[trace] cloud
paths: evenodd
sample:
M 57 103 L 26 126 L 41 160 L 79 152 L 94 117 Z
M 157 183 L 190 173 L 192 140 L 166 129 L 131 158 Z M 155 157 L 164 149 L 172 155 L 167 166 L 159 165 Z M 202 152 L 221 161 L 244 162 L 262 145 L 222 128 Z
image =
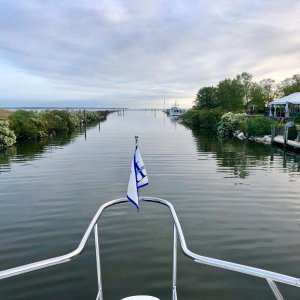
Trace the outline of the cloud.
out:
M 0 15 L 0 80 L 4 78 L 9 69 L 10 78 L 2 88 L 2 96 L 11 99 L 42 99 L 46 101 L 62 99 L 78 100 L 83 99 L 94 101 L 95 105 L 107 103 L 114 105 L 139 107 L 146 104 L 153 107 L 162 103 L 164 97 L 176 99 L 184 106 L 190 106 L 195 94 L 201 86 L 215 84 L 226 77 L 230 77 L 247 70 L 258 79 L 274 76 L 280 80 L 299 71 L 300 56 L 297 55 L 300 44 L 300 38 L 298 34 L 300 5 L 297 1 L 231 1 L 219 0 L 215 1 L 143 0 L 113 0 L 91 1 L 75 0 L 71 2 L 61 1 L 21 0 L 13 1 L 3 0 Z M 23 76 L 23 87 L 17 75 L 14 80 L 14 72 Z M 16 83 L 19 88 L 17 93 L 13 87 Z

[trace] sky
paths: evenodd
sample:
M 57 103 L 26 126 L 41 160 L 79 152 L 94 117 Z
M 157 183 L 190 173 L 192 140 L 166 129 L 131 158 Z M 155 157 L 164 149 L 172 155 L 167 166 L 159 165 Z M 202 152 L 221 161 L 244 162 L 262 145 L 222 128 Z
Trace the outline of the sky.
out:
M 33 0 L 0 0 L 0 107 L 27 106 L 160 108 L 169 107 L 176 101 L 181 107 L 187 108 L 192 106 L 197 92 L 201 87 L 214 85 L 226 78 L 231 78 L 245 71 L 250 72 L 256 82 L 267 77 L 280 81 L 300 72 L 300 1 L 296 0 L 170 0 Z

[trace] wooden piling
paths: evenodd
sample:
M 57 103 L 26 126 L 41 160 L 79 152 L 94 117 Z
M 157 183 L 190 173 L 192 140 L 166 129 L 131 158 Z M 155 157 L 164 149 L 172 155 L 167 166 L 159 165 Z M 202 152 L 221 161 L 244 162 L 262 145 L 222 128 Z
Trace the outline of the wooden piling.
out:
M 273 144 L 274 140 L 276 128 L 274 123 L 273 125 L 272 123 L 271 128 L 271 144 Z
M 283 135 L 284 141 L 283 146 L 286 147 L 288 138 L 288 127 L 286 126 L 284 126 L 284 137 Z
M 84 111 L 84 122 L 86 125 L 86 110 L 84 109 L 83 113 Z

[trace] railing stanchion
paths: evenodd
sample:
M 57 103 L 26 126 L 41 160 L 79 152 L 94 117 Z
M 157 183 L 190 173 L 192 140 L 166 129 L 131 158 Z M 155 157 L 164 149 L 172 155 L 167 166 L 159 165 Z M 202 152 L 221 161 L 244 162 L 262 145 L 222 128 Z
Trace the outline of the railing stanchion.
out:
M 97 270 L 98 289 L 98 292 L 96 300 L 103 300 L 102 284 L 101 273 L 100 256 L 99 244 L 98 233 L 98 227 L 97 222 L 94 227 L 95 243 L 96 260 Z
M 270 280 L 271 279 L 266 279 L 271 289 L 277 300 L 284 300 L 284 299 L 279 290 L 277 286 L 274 281 Z
M 177 231 L 175 223 L 174 222 L 173 229 L 173 270 L 172 287 L 172 300 L 177 300 L 177 292 L 176 288 L 177 282 Z
M 197 254 L 189 250 L 186 244 L 182 229 L 175 210 L 172 204 L 166 200 L 152 197 L 145 197 L 140 200 L 157 203 L 167 206 L 170 210 L 174 223 L 173 264 L 172 296 L 172 300 L 177 300 L 177 293 L 176 289 L 177 279 L 177 245 L 178 241 L 184 255 L 193 261 L 202 264 L 242 273 L 266 279 L 274 295 L 276 296 L 277 300 L 283 300 L 283 298 L 275 283 L 281 283 L 300 288 L 300 278 L 290 276 L 257 268 L 217 259 Z M 100 207 L 90 223 L 81 240 L 77 248 L 69 253 L 59 256 L 28 264 L 4 270 L 0 270 L 0 281 L 7 278 L 57 265 L 68 262 L 81 255 L 85 248 L 92 231 L 94 230 L 95 238 L 95 243 L 97 270 L 98 287 L 97 300 L 103 300 L 103 292 L 101 278 L 100 253 L 97 222 L 104 210 L 111 206 L 123 203 L 128 203 L 127 198 L 121 198 L 104 203 L 101 207 Z

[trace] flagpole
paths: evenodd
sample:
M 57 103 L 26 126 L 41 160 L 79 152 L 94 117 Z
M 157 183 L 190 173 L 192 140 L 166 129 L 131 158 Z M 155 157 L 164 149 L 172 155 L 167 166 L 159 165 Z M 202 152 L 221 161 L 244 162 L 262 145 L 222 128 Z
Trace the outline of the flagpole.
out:
M 132 202 L 139 210 L 139 189 L 144 187 L 149 184 L 148 183 L 148 179 L 146 171 L 140 152 L 138 148 L 138 134 L 135 135 L 135 140 L 136 144 L 133 158 L 131 167 L 131 171 L 128 186 L 127 193 L 127 197 L 130 202 Z

